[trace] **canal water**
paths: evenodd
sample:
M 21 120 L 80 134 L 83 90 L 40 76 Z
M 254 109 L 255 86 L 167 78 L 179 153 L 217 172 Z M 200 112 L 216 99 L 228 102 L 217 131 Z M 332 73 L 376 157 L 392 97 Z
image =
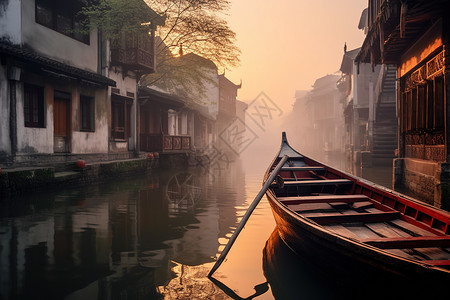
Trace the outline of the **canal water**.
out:
M 259 299 L 337 299 L 350 293 L 324 270 L 307 261 L 302 261 L 289 255 L 273 234 L 275 225 L 269 205 L 265 197 L 259 204 L 222 265 L 216 272 L 212 281 L 207 278 L 208 273 L 250 204 L 261 188 L 263 175 L 278 147 L 278 143 L 271 148 L 248 151 L 239 159 L 219 158 L 208 167 L 201 165 L 180 170 L 159 170 L 145 176 L 123 178 L 108 182 L 58 191 L 36 193 L 0 201 L 0 299 L 239 299 L 255 297 Z M 393 168 L 371 168 L 363 174 L 389 187 Z M 280 253 L 276 257 L 288 260 L 276 262 L 268 257 L 271 253 Z M 371 291 L 362 285 L 357 290 L 364 295 L 370 295 Z

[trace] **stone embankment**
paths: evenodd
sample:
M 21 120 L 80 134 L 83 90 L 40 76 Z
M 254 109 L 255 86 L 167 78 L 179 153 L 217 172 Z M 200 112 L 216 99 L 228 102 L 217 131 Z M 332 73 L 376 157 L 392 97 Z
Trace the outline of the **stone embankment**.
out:
M 25 191 L 40 190 L 56 187 L 74 186 L 88 183 L 99 182 L 113 178 L 118 178 L 132 174 L 144 174 L 149 171 L 158 167 L 159 163 L 159 155 L 149 154 L 146 158 L 141 158 L 87 163 L 83 160 L 66 164 L 63 168 L 60 166 L 48 166 L 26 167 L 0 169 L 0 195 L 20 193 Z

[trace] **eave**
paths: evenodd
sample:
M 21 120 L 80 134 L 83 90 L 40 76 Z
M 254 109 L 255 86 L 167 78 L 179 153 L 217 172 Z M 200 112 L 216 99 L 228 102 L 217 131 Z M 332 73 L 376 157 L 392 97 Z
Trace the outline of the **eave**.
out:
M 449 4 L 447 0 L 436 0 L 406 1 L 407 8 L 406 13 L 402 13 L 402 3 L 398 0 L 393 0 L 389 1 L 385 1 L 381 10 L 376 20 L 370 27 L 360 52 L 355 59 L 356 62 L 378 64 L 398 64 L 403 53 L 438 20 L 448 13 Z M 380 44 L 380 39 L 384 41 Z
M 46 57 L 31 50 L 4 42 L 0 42 L 0 55 L 2 59 L 11 58 L 13 59 L 13 64 L 26 70 L 30 70 L 49 76 L 71 81 L 77 81 L 82 84 L 105 86 L 116 86 L 116 81 L 97 73 L 77 68 Z

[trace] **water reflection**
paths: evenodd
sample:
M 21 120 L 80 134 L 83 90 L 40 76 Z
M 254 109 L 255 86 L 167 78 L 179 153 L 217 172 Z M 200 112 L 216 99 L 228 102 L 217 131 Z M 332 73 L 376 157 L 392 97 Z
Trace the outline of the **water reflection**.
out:
M 190 277 L 204 282 L 194 284 L 191 293 L 201 293 L 201 285 L 205 296 L 224 293 L 205 277 L 209 269 L 201 265 L 213 262 L 219 246 L 218 237 L 225 237 L 237 223 L 236 207 L 245 201 L 243 184 L 236 184 L 245 182 L 239 163 L 235 165 L 226 176 L 214 176 L 202 168 L 159 173 L 145 177 L 133 178 L 61 192 L 35 194 L 2 201 L 0 223 L 0 299 L 55 298 L 78 299 L 82 297 L 104 299 L 173 298 L 178 291 L 186 296 L 186 291 L 181 292 L 172 279 L 176 278 L 187 283 Z
M 263 262 L 264 273 L 271 287 L 273 295 L 277 299 L 407 299 L 436 299 L 447 292 L 446 284 L 431 282 L 416 282 L 403 277 L 380 271 L 370 271 L 370 269 L 354 269 L 351 265 L 345 270 L 337 269 L 324 263 L 319 253 L 323 252 L 294 253 L 282 240 L 275 229 L 268 240 L 264 249 Z
M 270 161 L 271 154 L 264 158 L 251 154 L 246 160 L 229 163 L 226 169 L 198 167 L 185 170 L 159 171 L 149 176 L 121 179 L 113 182 L 56 192 L 36 193 L 18 198 L 0 201 L 0 299 L 31 299 L 29 298 L 64 299 L 136 299 L 217 298 L 221 299 L 254 297 L 258 293 L 257 299 L 273 299 L 277 292 L 272 279 L 268 291 L 262 266 L 264 246 L 275 226 L 269 204 L 263 198 L 222 265 L 214 275 L 223 285 L 213 283 L 206 276 L 251 202 L 260 190 L 266 162 Z M 304 273 L 296 271 L 298 276 L 285 281 L 283 289 L 289 290 L 296 280 L 308 282 L 308 287 L 325 296 L 333 292 L 333 287 L 306 269 Z M 376 180 L 388 178 L 392 171 L 384 169 Z M 345 165 L 341 169 L 348 172 Z

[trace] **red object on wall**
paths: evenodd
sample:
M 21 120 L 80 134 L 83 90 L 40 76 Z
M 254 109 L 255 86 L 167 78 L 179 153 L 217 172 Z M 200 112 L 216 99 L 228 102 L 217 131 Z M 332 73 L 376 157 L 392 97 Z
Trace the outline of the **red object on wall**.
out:
M 148 153 L 148 156 L 146 156 L 150 159 L 153 159 L 154 158 L 154 154 L 152 153 Z
M 77 167 L 81 168 L 85 168 L 86 166 L 85 161 L 83 160 L 78 160 L 77 163 Z
M 154 152 L 154 156 L 155 158 L 159 158 L 159 153 L 158 152 Z

